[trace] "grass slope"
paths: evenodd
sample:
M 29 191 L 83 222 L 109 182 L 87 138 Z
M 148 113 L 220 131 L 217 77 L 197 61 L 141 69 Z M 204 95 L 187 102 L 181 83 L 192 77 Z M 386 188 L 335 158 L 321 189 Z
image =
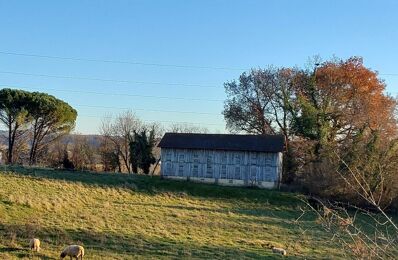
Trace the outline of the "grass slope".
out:
M 294 220 L 300 216 L 299 202 L 293 194 L 265 190 L 227 187 L 164 180 L 154 177 L 55 171 L 53 170 L 20 168 L 11 172 L 0 172 L 0 259 L 33 258 L 27 248 L 28 240 L 34 236 L 42 240 L 42 251 L 34 256 L 35 259 L 58 259 L 60 251 L 65 245 L 78 243 L 85 246 L 87 259 L 149 259 L 172 258 L 243 259 L 281 258 L 271 253 L 270 246 L 280 246 L 286 248 L 290 257 L 301 258 L 342 258 L 339 249 L 330 241 L 330 237 L 319 229 L 314 228 L 314 222 L 310 219 L 304 220 L 299 226 Z

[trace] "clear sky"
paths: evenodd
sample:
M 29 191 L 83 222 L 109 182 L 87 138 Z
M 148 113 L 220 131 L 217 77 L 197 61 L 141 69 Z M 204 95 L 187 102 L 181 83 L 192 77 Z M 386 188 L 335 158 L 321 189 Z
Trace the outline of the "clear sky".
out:
M 248 0 L 234 1 L 230 0 L 128 1 L 113 0 L 105 1 L 22 1 L 0 0 L 0 87 L 11 86 L 22 89 L 47 92 L 66 101 L 78 110 L 79 115 L 76 130 L 81 133 L 97 133 L 101 118 L 105 115 L 131 109 L 144 121 L 161 121 L 166 125 L 170 122 L 189 122 L 202 125 L 213 131 L 224 131 L 225 124 L 221 114 L 225 97 L 223 83 L 235 79 L 244 71 L 253 67 L 305 65 L 310 57 L 318 55 L 325 59 L 335 56 L 342 58 L 356 55 L 364 58 L 365 65 L 378 71 L 387 84 L 387 90 L 395 96 L 398 92 L 398 1 L 302 1 L 288 0 L 262 1 Z M 56 59 L 42 56 L 61 57 Z

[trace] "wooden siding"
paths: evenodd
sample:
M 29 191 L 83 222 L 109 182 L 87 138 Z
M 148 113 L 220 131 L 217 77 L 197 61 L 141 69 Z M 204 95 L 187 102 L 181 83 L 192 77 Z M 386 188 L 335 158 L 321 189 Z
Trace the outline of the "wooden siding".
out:
M 210 179 L 214 179 L 214 182 L 228 183 L 228 180 L 239 180 L 244 185 L 254 185 L 261 184 L 262 182 L 278 184 L 281 177 L 281 153 L 266 153 L 252 152 L 230 151 L 207 150 L 175 149 L 161 148 L 161 174 L 165 177 L 177 177 L 183 179 L 197 179 L 209 182 Z

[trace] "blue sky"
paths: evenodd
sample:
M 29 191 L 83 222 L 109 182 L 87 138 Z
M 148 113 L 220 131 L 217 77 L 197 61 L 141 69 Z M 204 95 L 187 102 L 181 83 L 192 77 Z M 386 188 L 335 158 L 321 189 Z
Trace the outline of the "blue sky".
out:
M 253 67 L 305 65 L 310 57 L 318 55 L 325 59 L 335 56 L 345 58 L 356 55 L 364 58 L 365 65 L 379 72 L 387 84 L 387 90 L 395 96 L 398 92 L 398 47 L 398 1 L 256 1 L 206 0 L 196 1 L 117 1 L 0 1 L 0 87 L 11 86 L 28 90 L 48 92 L 66 101 L 76 108 L 79 114 L 76 131 L 82 133 L 97 133 L 101 117 L 111 113 L 115 114 L 130 107 L 144 121 L 161 121 L 166 125 L 170 122 L 191 122 L 208 128 L 212 131 L 224 131 L 225 124 L 221 114 L 225 97 L 223 82 L 235 79 L 244 71 Z M 76 58 L 81 60 L 70 60 L 5 54 L 13 53 Z M 152 64 L 189 65 L 186 67 L 138 65 L 133 62 Z M 132 63 L 93 62 L 84 59 L 127 61 Z M 117 93 L 112 96 L 105 93 Z

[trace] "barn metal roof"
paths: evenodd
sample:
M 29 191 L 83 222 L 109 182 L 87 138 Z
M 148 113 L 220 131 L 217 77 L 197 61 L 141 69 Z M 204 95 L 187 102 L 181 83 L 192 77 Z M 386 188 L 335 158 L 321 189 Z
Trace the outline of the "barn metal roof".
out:
M 221 150 L 265 152 L 282 152 L 284 147 L 284 139 L 283 135 L 247 135 L 225 134 L 211 134 L 177 133 L 166 133 L 158 145 L 158 147 L 164 148 L 185 149 L 198 149 Z

